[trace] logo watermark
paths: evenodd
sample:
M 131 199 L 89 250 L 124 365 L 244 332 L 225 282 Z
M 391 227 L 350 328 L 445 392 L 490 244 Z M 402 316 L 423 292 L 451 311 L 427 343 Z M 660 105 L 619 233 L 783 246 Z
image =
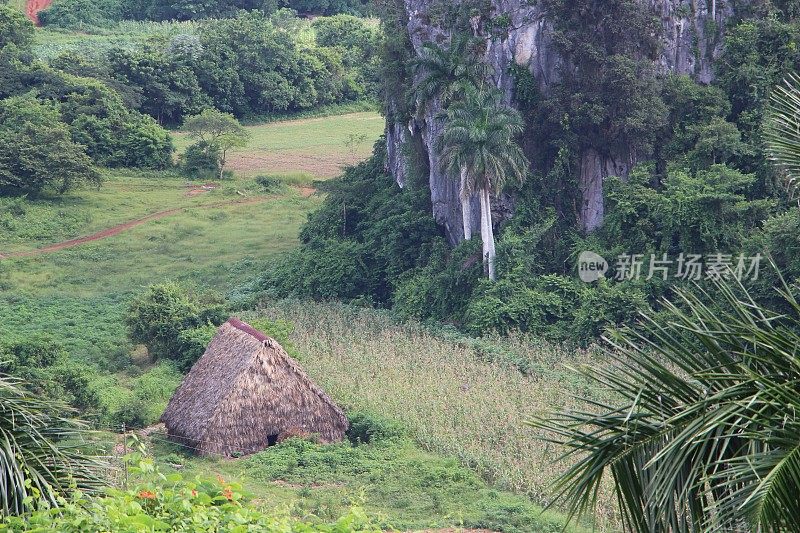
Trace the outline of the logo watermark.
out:
M 605 276 L 609 269 L 608 262 L 601 256 L 593 252 L 585 251 L 580 254 L 578 261 L 578 274 L 581 280 L 587 283 L 591 283 L 596 281 Z
M 620 254 L 615 258 L 613 272 L 607 260 L 595 252 L 585 251 L 579 255 L 577 268 L 579 278 L 586 283 L 592 283 L 602 278 L 613 279 L 617 281 L 650 280 L 654 279 L 691 281 L 735 279 L 741 282 L 747 280 L 756 281 L 759 276 L 763 257 L 760 253 L 752 256 L 715 253 L 706 255 L 681 253 L 675 257 L 664 254 Z

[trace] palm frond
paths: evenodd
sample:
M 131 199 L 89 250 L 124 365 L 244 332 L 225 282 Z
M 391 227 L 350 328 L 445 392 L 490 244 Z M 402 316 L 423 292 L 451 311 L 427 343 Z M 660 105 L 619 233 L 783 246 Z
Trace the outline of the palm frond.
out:
M 765 137 L 768 157 L 774 162 L 785 172 L 790 193 L 795 194 L 800 183 L 800 76 L 791 73 L 772 93 L 766 117 Z
M 606 368 L 582 369 L 583 376 L 616 393 L 619 403 L 616 407 L 590 402 L 586 412 L 556 413 L 534 419 L 530 424 L 547 432 L 548 440 L 560 443 L 573 464 L 554 485 L 555 494 L 575 515 L 589 513 L 596 504 L 596 495 L 603 476 L 611 474 L 625 527 L 632 531 L 800 530 L 800 373 L 798 316 L 787 317 L 760 307 L 742 286 L 720 282 L 713 293 L 681 291 L 679 305 L 665 302 L 667 321 L 646 319 L 638 330 L 625 329 L 609 338 L 609 356 L 614 364 Z
M 102 486 L 101 473 L 106 466 L 98 460 L 85 454 L 81 447 L 90 433 L 85 425 L 65 415 L 70 413 L 70 409 L 62 403 L 44 398 L 34 397 L 24 389 L 23 383 L 0 374 L 0 515 L 25 513 L 28 499 L 39 500 L 53 506 L 58 506 L 58 497 L 75 488 L 91 491 Z

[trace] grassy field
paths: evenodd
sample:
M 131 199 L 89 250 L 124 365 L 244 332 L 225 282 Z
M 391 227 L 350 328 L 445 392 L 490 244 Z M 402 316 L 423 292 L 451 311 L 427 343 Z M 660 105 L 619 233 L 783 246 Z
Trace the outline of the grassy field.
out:
M 315 179 L 326 179 L 339 175 L 343 167 L 364 159 L 370 154 L 375 140 L 383 133 L 384 125 L 383 117 L 374 112 L 360 112 L 336 116 L 295 120 L 248 127 L 252 137 L 248 147 L 232 152 L 229 158 L 228 168 L 241 175 L 251 176 L 266 172 L 291 177 L 298 183 L 309 183 Z M 191 141 L 185 134 L 177 133 L 176 138 L 179 152 L 183 151 Z
M 186 454 L 185 450 L 165 440 L 163 434 L 155 433 L 145 439 L 165 472 L 175 469 L 190 477 L 215 475 L 240 482 L 265 510 L 272 511 L 288 508 L 293 515 L 307 519 L 312 515 L 324 521 L 340 516 L 354 503 L 362 505 L 369 514 L 377 518 L 385 529 L 404 531 L 451 527 L 483 528 L 512 533 L 550 533 L 581 531 L 577 526 L 564 529 L 564 517 L 555 512 L 545 512 L 523 496 L 491 488 L 471 470 L 461 465 L 457 459 L 425 451 L 407 436 L 376 437 L 368 442 L 357 441 L 325 446 L 298 440 L 291 440 L 252 456 L 236 460 L 213 458 L 199 458 Z
M 204 191 L 179 174 L 109 172 L 101 189 L 84 189 L 56 198 L 0 199 L 0 255 L 34 250 L 43 246 L 86 235 L 160 211 L 183 209 L 166 217 L 137 226 L 112 237 L 52 253 L 28 257 L 0 259 L 0 333 L 54 331 L 65 340 L 77 358 L 104 362 L 110 349 L 116 354 L 128 351 L 120 315 L 131 295 L 147 286 L 169 278 L 203 290 L 225 292 L 256 275 L 263 266 L 297 245 L 298 230 L 308 214 L 322 199 L 297 185 L 310 183 L 312 178 L 302 173 L 287 173 L 276 178 L 283 184 L 268 192 L 251 178 L 239 176 L 216 184 L 216 190 Z M 291 135 L 299 137 L 295 145 L 316 153 L 318 165 L 332 169 L 344 157 L 345 147 L 337 142 L 337 131 L 348 131 L 376 123 L 377 115 L 359 114 L 250 127 L 256 140 L 288 150 L 292 145 Z M 252 167 L 255 174 L 271 174 L 270 166 Z M 374 128 L 367 144 L 372 144 L 379 134 Z

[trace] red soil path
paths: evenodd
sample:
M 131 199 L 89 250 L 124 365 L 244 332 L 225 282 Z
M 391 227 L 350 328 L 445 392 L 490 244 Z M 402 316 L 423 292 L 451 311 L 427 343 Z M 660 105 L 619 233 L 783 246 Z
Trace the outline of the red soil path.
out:
M 32 21 L 38 26 L 39 24 L 38 13 L 46 9 L 51 5 L 53 0 L 28 0 L 26 6 L 26 14 L 28 18 Z
M 215 208 L 234 205 L 245 205 L 257 203 L 267 200 L 269 198 L 263 197 L 244 200 L 240 200 L 172 209 L 154 213 L 141 218 L 117 225 L 99 232 L 93 234 L 46 246 L 38 249 L 7 254 L 0 254 L 0 260 L 11 258 L 26 257 L 59 251 L 68 248 L 118 235 L 124 231 L 143 224 L 149 221 L 164 218 L 192 208 Z

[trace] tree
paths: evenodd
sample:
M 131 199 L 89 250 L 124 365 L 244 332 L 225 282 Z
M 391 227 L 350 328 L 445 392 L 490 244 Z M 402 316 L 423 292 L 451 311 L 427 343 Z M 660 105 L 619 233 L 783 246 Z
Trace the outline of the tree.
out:
M 54 106 L 40 103 L 32 95 L 13 97 L 0 101 L 0 187 L 14 193 L 38 193 L 44 190 L 51 190 L 61 195 L 84 182 L 99 185 L 102 181 L 84 147 L 74 142 L 66 125 L 60 122 L 58 110 Z
M 102 465 L 95 459 L 80 452 L 74 443 L 85 439 L 88 433 L 84 424 L 69 417 L 70 409 L 61 402 L 41 398 L 26 391 L 25 383 L 0 374 L 0 516 L 21 514 L 29 510 L 30 500 L 38 499 L 57 508 L 60 504 L 59 498 L 73 487 L 88 490 L 98 489 L 101 485 L 100 473 Z
M 183 351 L 185 342 L 180 339 L 181 332 L 209 324 L 221 324 L 227 318 L 225 306 L 217 296 L 212 294 L 200 295 L 191 293 L 176 283 L 169 282 L 152 286 L 145 292 L 132 301 L 128 308 L 125 320 L 132 341 L 146 345 L 153 359 L 168 359 L 176 362 L 186 371 L 194 361 L 187 361 L 186 355 Z
M 5 47 L 11 45 L 20 50 L 30 50 L 33 43 L 34 35 L 34 26 L 24 15 L 21 11 L 6 5 L 0 5 L 0 50 Z
M 431 42 L 425 43 L 418 57 L 411 62 L 418 80 L 412 90 L 419 109 L 423 109 L 431 101 L 437 98 L 441 99 L 442 106 L 446 108 L 455 97 L 463 94 L 467 87 L 483 83 L 488 74 L 488 65 L 481 60 L 477 52 L 478 40 L 461 35 L 456 35 L 448 47 L 443 47 Z
M 189 117 L 184 124 L 184 129 L 189 132 L 190 137 L 210 148 L 216 148 L 219 152 L 219 176 L 221 179 L 228 153 L 232 149 L 246 146 L 250 138 L 250 134 L 233 115 L 212 109 L 207 109 L 198 115 Z
M 471 87 L 482 85 L 488 75 L 488 67 L 478 56 L 476 49 L 478 41 L 458 34 L 453 39 L 449 47 L 445 48 L 432 43 L 425 43 L 419 56 L 411 62 L 418 80 L 412 90 L 416 100 L 418 112 L 422 112 L 431 101 L 440 99 L 442 107 L 446 110 L 452 101 L 461 96 Z M 462 221 L 465 240 L 472 240 L 472 215 L 471 202 L 472 196 L 467 185 L 467 173 L 465 168 L 450 169 L 460 177 L 459 191 L 462 211 Z
M 615 392 L 621 400 L 611 405 L 594 401 L 583 411 L 562 412 L 535 419 L 531 424 L 550 433 L 546 440 L 566 446 L 565 456 L 576 461 L 554 484 L 558 501 L 565 500 L 574 515 L 593 509 L 601 482 L 608 473 L 612 476 L 625 530 L 640 532 L 667 531 L 800 531 L 800 418 L 794 415 L 800 408 L 798 355 L 800 306 L 784 283 L 783 294 L 792 311 L 789 316 L 760 307 L 744 289 L 720 281 L 714 294 L 679 291 L 680 307 L 667 301 L 665 321 L 649 318 L 639 331 L 627 329 L 612 337 L 607 353 L 614 364 L 580 370 L 587 380 Z
M 462 195 L 479 194 L 481 206 L 481 232 L 483 244 L 483 258 L 486 272 L 491 280 L 496 280 L 495 263 L 496 256 L 491 211 L 491 195 L 500 193 L 510 181 L 523 181 L 526 177 L 528 161 L 515 139 L 524 129 L 523 120 L 517 111 L 502 102 L 502 97 L 499 92 L 487 89 L 467 88 L 463 99 L 453 104 L 446 113 L 446 126 L 438 146 L 445 169 L 453 173 L 458 172 L 462 177 Z

